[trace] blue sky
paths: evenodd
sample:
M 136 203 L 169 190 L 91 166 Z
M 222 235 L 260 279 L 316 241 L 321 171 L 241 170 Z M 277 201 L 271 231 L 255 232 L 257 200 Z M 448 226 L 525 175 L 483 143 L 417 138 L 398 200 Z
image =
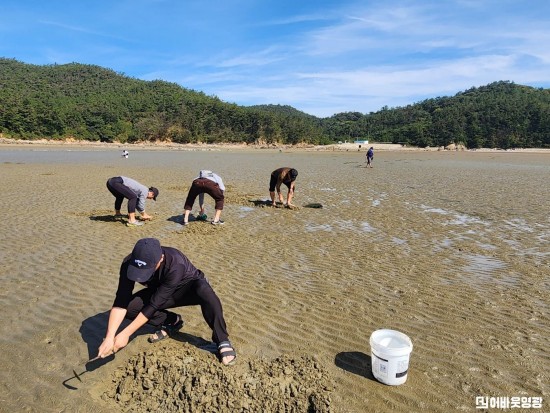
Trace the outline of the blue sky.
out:
M 38 65 L 75 62 L 102 66 L 131 77 L 146 80 L 165 80 L 239 105 L 270 104 L 289 105 L 320 118 L 351 110 L 367 114 L 385 106 L 394 107 L 408 105 L 431 97 L 448 96 L 472 87 L 502 80 L 538 87 L 550 87 L 550 0 L 357 0 L 75 0 L 2 0 L 0 7 L 0 56 Z

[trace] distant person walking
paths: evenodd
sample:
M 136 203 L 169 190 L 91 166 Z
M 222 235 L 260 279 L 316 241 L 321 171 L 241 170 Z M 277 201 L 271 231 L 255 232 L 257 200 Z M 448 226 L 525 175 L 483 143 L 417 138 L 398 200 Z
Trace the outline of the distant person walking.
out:
M 125 198 L 128 199 L 128 219 L 127 226 L 138 226 L 143 225 L 143 222 L 137 221 L 135 215 L 135 210 L 139 211 L 142 220 L 150 220 L 152 217 L 145 212 L 145 203 L 146 199 L 152 199 L 156 201 L 159 192 L 157 188 L 153 187 L 147 187 L 130 178 L 121 176 L 110 178 L 107 182 L 107 188 L 115 197 L 115 215 L 120 216 L 122 203 Z
M 200 209 L 199 216 L 204 216 L 205 212 L 204 201 L 204 195 L 205 193 L 211 196 L 215 202 L 215 215 L 211 223 L 214 225 L 223 225 L 225 222 L 220 219 L 222 211 L 224 207 L 224 195 L 225 187 L 222 179 L 220 176 L 209 170 L 201 170 L 198 177 L 194 179 L 188 193 L 184 207 L 184 216 L 183 225 L 188 225 L 189 215 L 193 207 L 196 197 L 199 196 L 199 205 Z
M 273 206 L 276 206 L 275 195 L 275 189 L 277 192 L 278 198 L 281 203 L 284 204 L 283 197 L 280 189 L 282 184 L 286 185 L 288 189 L 286 205 L 288 207 L 293 207 L 292 200 L 294 194 L 295 188 L 295 180 L 298 175 L 298 171 L 296 169 L 287 167 L 283 167 L 276 170 L 271 173 L 269 188 L 270 195 L 271 201 Z
M 374 152 L 373 147 L 370 147 L 366 155 L 367 163 L 366 167 L 370 167 L 370 168 L 374 167 L 372 165 L 374 154 Z

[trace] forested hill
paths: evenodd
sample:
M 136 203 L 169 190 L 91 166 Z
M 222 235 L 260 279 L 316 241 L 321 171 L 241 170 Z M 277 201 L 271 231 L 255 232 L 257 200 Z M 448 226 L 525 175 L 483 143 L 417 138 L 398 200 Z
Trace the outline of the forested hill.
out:
M 346 128 L 350 137 L 367 136 L 371 141 L 401 143 L 423 147 L 430 146 L 445 146 L 451 143 L 463 143 L 469 148 L 515 148 L 550 147 L 550 89 L 539 89 L 501 81 L 477 88 L 471 88 L 452 97 L 439 97 L 404 107 L 390 109 L 386 107 L 379 111 L 368 115 L 352 112 L 337 114 L 324 122 L 324 130 L 331 138 L 344 135 Z
M 33 139 L 46 137 L 55 139 L 74 137 L 78 139 L 127 142 L 168 140 L 179 143 L 200 142 L 235 142 L 296 143 L 303 142 L 322 143 L 323 132 L 315 118 L 300 112 L 292 113 L 254 109 L 223 102 L 217 98 L 164 81 L 146 81 L 134 79 L 97 66 L 77 64 L 35 66 L 7 59 L 0 59 L 0 132 L 5 137 Z
M 377 142 L 404 143 L 417 146 L 444 146 L 450 143 L 464 143 L 468 148 L 487 147 L 511 148 L 516 147 L 550 147 L 550 89 L 538 89 L 507 82 L 496 82 L 482 87 L 469 89 L 454 96 L 430 99 L 404 107 L 388 108 L 366 114 L 355 112 L 340 113 L 328 118 L 319 118 L 304 113 L 289 106 L 265 105 L 246 107 L 224 102 L 217 98 L 164 81 L 145 81 L 132 78 L 98 66 L 77 64 L 35 66 L 0 57 L 0 134 L 4 137 L 32 139 L 44 137 L 58 139 L 73 137 L 78 139 L 127 142 L 167 140 L 180 143 L 197 142 L 254 142 L 291 144 L 302 143 L 325 144 L 346 140 L 366 139 Z

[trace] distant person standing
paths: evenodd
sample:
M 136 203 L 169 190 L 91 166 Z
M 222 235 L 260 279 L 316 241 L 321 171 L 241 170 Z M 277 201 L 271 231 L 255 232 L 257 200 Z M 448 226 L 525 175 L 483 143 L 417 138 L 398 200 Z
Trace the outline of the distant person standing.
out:
M 107 182 L 107 187 L 111 193 L 115 196 L 115 215 L 120 216 L 122 203 L 125 198 L 128 199 L 128 219 L 127 226 L 138 226 L 143 225 L 143 222 L 137 221 L 135 215 L 136 208 L 140 213 L 142 220 L 150 220 L 152 217 L 145 212 L 145 203 L 146 199 L 152 199 L 156 201 L 156 199 L 159 193 L 158 189 L 154 187 L 149 188 L 130 178 L 121 176 L 110 178 Z
M 271 201 L 273 206 L 276 206 L 275 195 L 275 189 L 277 192 L 278 198 L 281 203 L 284 204 L 283 198 L 280 187 L 283 184 L 287 186 L 288 190 L 286 206 L 289 207 L 293 207 L 292 200 L 294 194 L 295 188 L 295 180 L 298 175 L 298 171 L 296 169 L 287 167 L 283 167 L 276 170 L 271 173 L 269 188 L 270 195 Z
M 366 167 L 373 167 L 372 165 L 374 154 L 374 152 L 373 147 L 370 147 L 366 155 L 367 163 Z
M 194 202 L 197 196 L 199 196 L 199 205 L 200 209 L 199 216 L 204 216 L 205 212 L 204 201 L 204 194 L 207 193 L 215 200 L 215 215 L 211 223 L 213 225 L 222 225 L 225 223 L 220 218 L 224 205 L 224 195 L 225 187 L 222 178 L 213 172 L 208 170 L 201 170 L 198 177 L 194 179 L 188 193 L 184 207 L 184 216 L 183 225 L 188 225 L 189 215 L 193 207 Z

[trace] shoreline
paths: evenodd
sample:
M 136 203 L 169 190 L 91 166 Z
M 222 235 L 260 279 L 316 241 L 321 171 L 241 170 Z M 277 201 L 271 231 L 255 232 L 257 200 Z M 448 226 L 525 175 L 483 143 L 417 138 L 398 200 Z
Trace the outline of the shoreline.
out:
M 509 149 L 485 148 L 469 149 L 452 144 L 445 147 L 419 147 L 397 144 L 372 142 L 368 144 L 344 143 L 325 145 L 302 144 L 292 145 L 229 143 L 218 143 L 214 144 L 202 143 L 194 143 L 182 144 L 170 142 L 152 142 L 130 143 L 85 141 L 72 139 L 60 140 L 45 139 L 27 140 L 0 138 L 0 147 L 25 146 L 29 145 L 55 147 L 76 147 L 109 149 L 160 150 L 202 151 L 247 150 L 302 151 L 317 151 L 321 152 L 330 151 L 351 151 L 366 152 L 371 145 L 377 151 L 401 151 L 432 152 L 436 151 L 449 152 L 480 152 L 485 153 L 489 152 L 500 153 L 550 153 L 550 148 L 523 148 Z

